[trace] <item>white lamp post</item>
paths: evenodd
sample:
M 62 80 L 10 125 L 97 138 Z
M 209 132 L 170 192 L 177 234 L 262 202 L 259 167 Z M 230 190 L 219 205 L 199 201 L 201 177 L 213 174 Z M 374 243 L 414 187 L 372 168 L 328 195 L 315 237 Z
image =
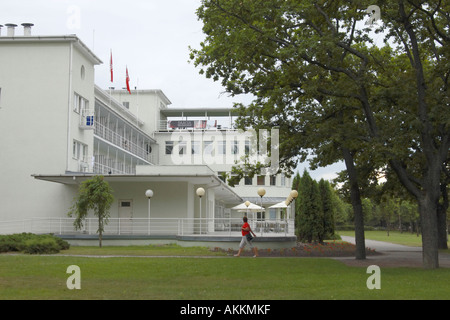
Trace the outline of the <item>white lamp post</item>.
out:
M 198 188 L 196 191 L 196 193 L 199 198 L 200 217 L 200 235 L 202 232 L 202 207 L 201 203 L 202 203 L 201 199 L 205 194 L 205 189 L 203 188 Z
M 150 219 L 151 215 L 150 214 L 150 210 L 151 198 L 152 198 L 154 194 L 152 190 L 148 189 L 145 193 L 145 195 L 148 199 L 148 235 L 150 235 Z
M 291 205 L 290 212 L 292 216 L 292 208 L 293 206 L 294 218 L 295 220 L 295 212 L 296 200 L 299 194 L 298 195 L 298 191 L 294 190 L 293 189 L 290 193 L 289 197 L 293 198 L 292 199 L 293 205 L 292 207 Z M 292 220 L 292 217 L 291 218 Z
M 263 188 L 259 188 L 257 192 L 260 197 L 261 201 L 260 200 L 261 206 L 261 208 L 263 208 L 262 203 L 262 199 L 265 194 L 266 194 L 266 190 Z M 261 209 L 261 237 L 263 233 L 263 209 Z
M 247 208 L 246 216 L 248 217 L 248 208 L 250 205 L 250 201 L 246 201 L 245 204 Z

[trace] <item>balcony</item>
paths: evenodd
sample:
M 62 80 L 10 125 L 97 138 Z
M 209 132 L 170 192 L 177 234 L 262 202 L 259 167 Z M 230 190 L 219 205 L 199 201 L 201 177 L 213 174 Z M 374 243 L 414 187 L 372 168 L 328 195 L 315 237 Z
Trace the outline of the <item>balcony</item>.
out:
M 87 109 L 84 109 L 80 110 L 80 115 L 79 128 L 83 130 L 90 130 L 94 129 L 94 111 L 92 110 Z
M 136 174 L 135 166 L 132 166 L 121 161 L 117 161 L 117 159 L 113 159 L 108 157 L 104 155 L 97 154 L 93 157 L 95 157 L 94 168 L 94 172 L 98 174 L 106 175 L 110 174 L 115 175 L 132 175 Z
M 233 131 L 237 130 L 235 127 L 234 122 L 228 119 L 221 119 L 219 120 L 160 120 L 158 128 L 160 132 L 187 131 Z
M 151 164 L 153 163 L 153 156 L 150 151 L 145 149 L 145 148 L 138 145 L 134 142 L 130 140 L 98 122 L 94 120 L 94 134 L 99 137 L 124 150 L 142 159 Z

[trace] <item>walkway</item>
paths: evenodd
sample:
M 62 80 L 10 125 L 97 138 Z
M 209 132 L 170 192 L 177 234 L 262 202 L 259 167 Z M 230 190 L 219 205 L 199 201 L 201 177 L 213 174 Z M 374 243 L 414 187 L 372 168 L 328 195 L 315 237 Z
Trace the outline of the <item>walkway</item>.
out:
M 422 254 L 422 247 L 414 247 L 396 244 L 385 242 L 366 239 L 365 242 L 366 247 L 373 249 L 382 255 L 368 256 L 366 260 L 357 260 L 353 257 L 343 258 L 335 258 L 351 266 L 364 266 L 377 265 L 381 267 L 423 267 Z M 440 253 L 439 256 L 439 266 L 443 268 L 450 268 L 450 254 Z M 342 240 L 355 244 L 355 237 L 341 236 Z

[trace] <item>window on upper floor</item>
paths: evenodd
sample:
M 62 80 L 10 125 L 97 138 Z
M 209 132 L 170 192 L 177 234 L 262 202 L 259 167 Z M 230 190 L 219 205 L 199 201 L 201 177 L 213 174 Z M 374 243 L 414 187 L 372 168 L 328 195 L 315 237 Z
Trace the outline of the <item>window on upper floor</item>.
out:
M 152 152 L 152 148 L 150 144 L 149 143 L 145 143 L 145 148 L 147 155 L 151 153 Z
M 286 186 L 286 178 L 284 174 L 281 174 L 281 186 L 284 186 L 282 187 Z
M 250 153 L 250 142 L 251 141 L 247 140 L 245 142 L 245 155 L 249 155 Z
M 81 112 L 89 109 L 89 101 L 78 94 L 76 93 L 74 93 L 73 110 L 74 112 L 79 113 Z
M 235 141 L 232 141 L 231 148 L 231 154 L 235 155 L 239 153 L 239 144 L 237 140 L 233 140 Z
M 226 172 L 218 172 L 218 175 L 219 179 L 220 179 L 224 182 L 226 182 L 226 178 L 227 174 Z
M 130 105 L 130 102 L 125 102 L 125 101 L 122 103 L 125 108 L 128 109 L 129 109 Z
M 265 184 L 265 176 L 258 176 L 257 179 L 257 185 L 262 186 L 266 185 Z
M 218 154 L 221 155 L 225 155 L 226 153 L 226 141 L 219 141 L 217 142 L 218 146 L 217 145 L 218 149 Z
M 165 154 L 167 155 L 171 155 L 173 151 L 174 141 L 166 141 L 165 146 Z
M 252 185 L 252 181 L 253 179 L 247 176 L 244 178 L 244 184 L 247 185 Z
M 272 186 L 276 186 L 276 178 L 277 176 L 275 175 L 271 175 L 270 178 L 270 185 Z
M 214 150 L 213 141 L 204 141 L 204 154 L 207 155 L 214 155 Z
M 191 151 L 192 155 L 196 155 L 200 154 L 200 141 L 192 141 L 191 144 Z
M 179 155 L 183 155 L 187 154 L 187 142 L 185 141 L 181 141 L 178 143 Z

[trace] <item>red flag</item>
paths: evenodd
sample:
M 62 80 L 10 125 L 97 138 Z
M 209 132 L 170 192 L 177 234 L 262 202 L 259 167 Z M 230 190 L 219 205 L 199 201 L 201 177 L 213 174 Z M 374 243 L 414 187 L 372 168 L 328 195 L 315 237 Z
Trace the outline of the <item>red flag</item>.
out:
M 110 67 L 111 79 L 111 83 L 113 83 L 113 62 L 112 51 L 111 49 L 110 63 Z
M 131 92 L 129 82 L 130 80 L 128 72 L 128 68 L 126 68 L 126 84 L 128 92 L 131 94 Z

